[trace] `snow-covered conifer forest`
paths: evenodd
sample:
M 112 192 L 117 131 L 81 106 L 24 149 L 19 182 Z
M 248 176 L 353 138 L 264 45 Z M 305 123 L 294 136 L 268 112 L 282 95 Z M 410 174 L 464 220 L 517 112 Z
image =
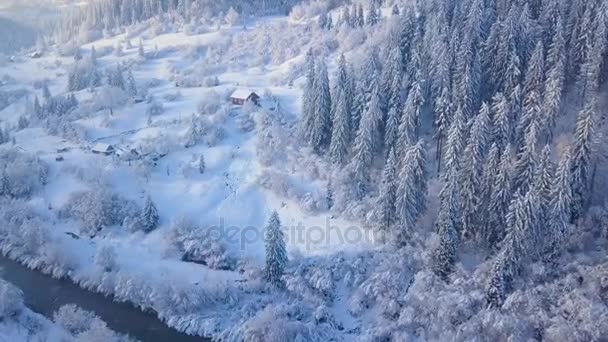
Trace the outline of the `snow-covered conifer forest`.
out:
M 0 188 L 0 254 L 37 271 L 156 314 L 161 321 L 183 333 L 223 341 L 606 341 L 608 330 L 608 0 L 91 0 L 49 4 L 57 14 L 38 26 L 0 17 Z M 0 285 L 0 340 L 127 341 L 129 337 L 112 331 L 98 317 L 75 306 L 64 307 L 47 319 L 24 307 L 21 291 L 3 281 Z M 17 33 L 4 42 L 4 31 Z

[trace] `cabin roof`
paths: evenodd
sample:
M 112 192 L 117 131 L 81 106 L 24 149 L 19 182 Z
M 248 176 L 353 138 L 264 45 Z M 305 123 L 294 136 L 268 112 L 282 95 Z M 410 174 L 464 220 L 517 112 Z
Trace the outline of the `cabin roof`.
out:
M 232 93 L 231 98 L 247 100 L 249 97 L 253 95 L 258 96 L 256 93 L 250 90 L 246 89 L 237 89 Z
M 114 150 L 114 148 L 112 145 L 103 143 L 98 143 L 94 145 L 92 149 L 93 151 L 102 152 L 108 152 Z

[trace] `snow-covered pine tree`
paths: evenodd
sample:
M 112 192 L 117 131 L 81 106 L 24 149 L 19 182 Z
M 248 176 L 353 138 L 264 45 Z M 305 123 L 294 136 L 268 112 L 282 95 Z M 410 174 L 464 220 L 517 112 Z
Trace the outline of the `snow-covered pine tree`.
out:
M 512 142 L 513 132 L 509 104 L 507 98 L 502 93 L 498 93 L 493 96 L 492 102 L 493 122 L 490 142 L 496 143 L 500 151 Z
M 372 26 L 376 25 L 377 24 L 379 20 L 379 15 L 375 5 L 372 1 L 369 6 L 366 21 L 367 25 Z
M 424 100 L 421 87 L 419 81 L 414 81 L 409 92 L 401 117 L 401 122 L 399 126 L 399 143 L 397 153 L 401 156 L 407 146 L 415 144 L 419 138 L 421 121 L 421 114 L 424 103 Z
M 466 125 L 464 115 L 460 109 L 458 108 L 455 113 L 448 133 L 446 144 L 443 155 L 444 174 L 450 174 L 454 170 L 459 170 L 459 158 L 465 147 L 465 143 Z
M 379 194 L 377 199 L 375 208 L 379 229 L 385 232 L 390 232 L 390 229 L 395 220 L 397 188 L 396 180 L 397 164 L 396 152 L 392 149 L 388 152 L 388 157 L 385 164 L 380 185 Z
M 135 80 L 131 70 L 129 69 L 127 73 L 127 76 L 125 82 L 125 87 L 126 91 L 132 98 L 136 96 L 138 92 Z
M 358 199 L 362 198 L 367 194 L 370 178 L 371 168 L 374 156 L 381 143 L 380 138 L 380 125 L 382 117 L 380 102 L 379 87 L 375 84 L 372 98 L 369 107 L 363 114 L 356 137 L 354 141 L 353 153 L 354 153 L 351 165 L 351 169 L 354 175 L 354 180 Z
M 571 163 L 569 151 L 566 151 L 562 156 L 556 171 L 556 175 L 552 182 L 551 189 L 551 193 L 548 214 L 548 226 L 549 230 L 546 235 L 547 239 L 544 246 L 544 260 L 547 262 L 553 262 L 561 253 L 563 244 L 568 234 L 569 223 L 571 216 L 571 211 L 572 199 L 570 165 Z
M 492 189 L 489 200 L 487 222 L 485 230 L 486 241 L 489 247 L 495 249 L 505 235 L 505 229 L 506 223 L 505 219 L 512 197 L 511 188 L 511 150 L 509 144 L 502 152 L 497 172 L 493 174 L 491 179 Z
M 158 226 L 159 222 L 159 217 L 158 212 L 149 194 L 146 198 L 145 203 L 143 209 L 139 218 L 140 223 L 144 231 L 149 232 L 153 231 Z
M 547 63 L 548 71 L 544 86 L 544 94 L 542 112 L 545 118 L 547 133 L 547 141 L 551 140 L 553 136 L 553 130 L 560 112 L 560 108 L 563 92 L 563 88 L 565 76 L 565 41 L 563 37 L 562 21 L 558 19 L 555 29 L 555 34 L 552 39 L 547 58 Z
M 551 158 L 551 150 L 549 145 L 545 145 L 539 156 L 534 175 L 533 184 L 534 189 L 538 195 L 539 199 L 538 206 L 539 210 L 538 214 L 539 224 L 539 228 L 544 236 L 547 231 L 550 223 L 548 219 L 548 214 L 551 198 L 551 190 L 554 173 L 554 167 Z
M 350 90 L 350 81 L 347 69 L 346 61 L 343 54 L 340 58 L 336 82 L 332 98 L 333 100 L 332 131 L 329 152 L 330 157 L 333 163 L 340 165 L 346 161 L 349 146 L 353 135 L 351 125 L 351 106 L 352 100 Z
M 328 74 L 326 65 L 324 60 L 320 60 L 316 63 L 315 78 L 313 85 L 313 118 L 311 130 L 310 143 L 316 153 L 321 154 L 325 152 L 331 141 L 331 98 Z
M 122 89 L 124 90 L 125 88 L 125 83 L 122 71 L 119 65 L 116 65 L 113 69 L 109 70 L 107 74 L 107 84 L 110 86 Z
M 199 158 L 198 165 L 198 169 L 200 174 L 204 174 L 205 170 L 206 170 L 206 166 L 205 159 L 203 154 L 201 154 Z
M 459 183 L 461 187 L 460 193 L 462 216 L 462 230 L 463 237 L 481 239 L 481 222 L 479 222 L 480 217 L 477 216 L 480 205 L 481 185 L 481 179 L 485 152 L 489 134 L 489 123 L 490 119 L 489 114 L 490 110 L 488 105 L 484 103 L 479 113 L 473 120 L 470 131 L 469 140 L 462 157 Z
M 315 93 L 314 88 L 315 78 L 315 58 L 311 48 L 306 55 L 305 67 L 306 73 L 306 82 L 303 90 L 302 105 L 302 113 L 300 121 L 300 136 L 307 142 L 310 138 L 311 131 L 313 124 L 315 115 L 314 110 L 314 101 Z
M 402 78 L 403 72 L 403 68 L 400 50 L 398 46 L 390 47 L 390 50 L 387 56 L 385 64 L 383 68 L 382 81 L 382 88 L 385 99 L 384 104 L 384 112 L 387 113 L 393 108 L 399 108 L 401 104 Z
M 399 174 L 396 198 L 396 215 L 399 221 L 398 227 L 394 235 L 395 242 L 398 244 L 405 244 L 415 227 L 417 220 L 426 210 L 427 183 L 426 154 L 424 141 L 420 140 L 414 145 L 408 147 L 405 151 L 400 172 Z
M 486 300 L 489 307 L 498 308 L 502 306 L 506 298 L 513 276 L 513 266 L 511 263 L 514 258 L 511 249 L 503 249 L 495 258 L 492 264 L 492 268 L 486 289 Z
M 594 133 L 594 117 L 595 103 L 589 103 L 584 109 L 579 112 L 577 119 L 574 144 L 572 148 L 571 180 L 572 196 L 572 211 L 571 222 L 574 223 L 586 210 L 586 206 L 589 195 L 591 183 L 592 156 Z
M 539 120 L 541 114 L 543 86 L 544 80 L 544 52 L 542 42 L 539 42 L 536 47 L 529 63 L 525 79 L 523 91 L 524 97 L 522 114 L 518 123 L 517 130 L 519 146 L 524 143 L 525 136 L 529 130 L 528 126 L 530 125 L 533 120 Z M 536 132 L 539 134 L 542 132 Z
M 365 25 L 365 21 L 363 11 L 363 7 L 360 3 L 357 10 L 357 18 L 356 23 L 358 27 L 362 27 Z
M 513 180 L 513 190 L 523 193 L 527 192 L 532 181 L 536 163 L 536 146 L 538 139 L 538 127 L 535 120 L 531 122 L 525 135 L 524 142 L 521 148 L 517 154 L 517 156 L 514 167 Z
M 460 207 L 458 177 L 457 170 L 452 168 L 446 168 L 445 182 L 440 194 L 441 200 L 440 208 L 436 224 L 439 238 L 439 244 L 433 252 L 433 269 L 435 273 L 443 278 L 447 278 L 452 271 L 457 258 L 457 252 L 459 244 Z
M 144 58 L 145 58 L 145 52 L 142 39 L 139 39 L 138 48 L 138 53 L 139 57 Z
M 281 227 L 281 223 L 277 212 L 273 211 L 265 230 L 265 259 L 264 278 L 270 283 L 276 286 L 280 286 L 282 283 L 282 279 L 281 279 L 288 262 L 286 247 L 283 233 Z

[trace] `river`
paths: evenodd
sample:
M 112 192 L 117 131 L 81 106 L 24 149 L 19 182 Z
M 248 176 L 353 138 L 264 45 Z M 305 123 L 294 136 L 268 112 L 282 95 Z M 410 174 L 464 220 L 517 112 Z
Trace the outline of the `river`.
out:
M 94 312 L 107 323 L 108 327 L 118 332 L 129 335 L 143 342 L 208 342 L 212 340 L 206 338 L 189 336 L 169 327 L 163 323 L 152 313 L 142 311 L 128 303 L 118 303 L 103 295 L 85 290 L 66 279 L 55 279 L 36 271 L 31 270 L 19 263 L 0 255 L 0 273 L 2 278 L 20 288 L 23 292 L 26 305 L 31 309 L 50 318 L 59 307 L 66 304 L 75 304 L 86 310 Z

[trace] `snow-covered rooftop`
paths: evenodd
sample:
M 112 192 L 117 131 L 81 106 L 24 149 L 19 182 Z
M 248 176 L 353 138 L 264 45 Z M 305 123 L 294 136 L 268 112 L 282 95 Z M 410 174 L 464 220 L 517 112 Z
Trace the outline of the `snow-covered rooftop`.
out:
M 93 146 L 92 151 L 101 152 L 109 152 L 114 150 L 114 148 L 112 145 L 104 143 L 98 143 Z
M 247 89 L 237 89 L 232 93 L 231 98 L 241 99 L 245 100 L 249 98 L 252 94 L 254 94 L 256 93 L 251 90 Z

